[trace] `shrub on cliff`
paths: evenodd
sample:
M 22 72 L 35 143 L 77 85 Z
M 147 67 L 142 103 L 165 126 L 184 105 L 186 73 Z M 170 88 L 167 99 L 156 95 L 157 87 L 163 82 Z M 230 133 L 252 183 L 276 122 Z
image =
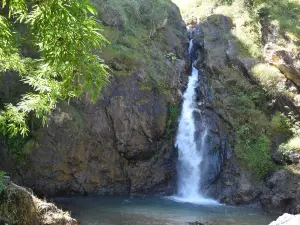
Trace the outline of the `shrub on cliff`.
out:
M 18 103 L 14 105 L 10 102 L 6 102 L 4 109 L 0 113 L 0 130 L 3 134 L 13 136 L 18 134 L 25 135 L 28 133 L 28 119 L 30 115 L 34 115 L 42 120 L 45 125 L 47 117 L 51 111 L 59 101 L 72 98 L 78 98 L 84 93 L 88 92 L 92 101 L 95 101 L 98 97 L 102 87 L 108 80 L 107 66 L 103 62 L 94 52 L 99 51 L 107 41 L 100 33 L 101 29 L 94 17 L 96 12 L 88 0 L 78 1 L 69 0 L 65 1 L 58 0 L 42 1 L 34 1 L 18 0 L 10 1 L 2 0 L 2 7 L 0 17 L 0 73 L 11 72 L 17 73 L 23 83 L 30 86 L 30 91 L 24 94 L 21 98 Z M 37 57 L 25 56 L 22 52 L 22 46 L 25 42 L 37 51 Z M 21 29 L 26 30 L 26 32 L 20 32 Z

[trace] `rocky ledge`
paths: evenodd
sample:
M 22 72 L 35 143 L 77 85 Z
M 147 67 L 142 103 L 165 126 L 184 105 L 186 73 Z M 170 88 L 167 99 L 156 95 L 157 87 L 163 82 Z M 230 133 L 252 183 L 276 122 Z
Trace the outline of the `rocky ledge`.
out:
M 76 225 L 78 224 L 76 220 L 71 218 L 69 214 L 59 209 L 52 203 L 48 203 L 45 201 L 41 200 L 31 193 L 30 191 L 11 182 L 9 182 L 4 189 L 0 194 L 0 224 L 7 224 L 30 225 Z

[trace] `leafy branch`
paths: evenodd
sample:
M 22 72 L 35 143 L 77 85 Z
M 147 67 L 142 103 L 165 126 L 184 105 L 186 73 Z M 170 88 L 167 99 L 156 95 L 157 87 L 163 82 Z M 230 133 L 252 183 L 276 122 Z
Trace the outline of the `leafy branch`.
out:
M 97 12 L 88 0 L 44 0 L 40 1 L 12 0 L 2 0 L 2 9 L 8 8 L 8 15 L 4 16 L 0 16 L 0 73 L 4 73 L 8 71 L 13 71 L 19 74 L 22 82 L 32 87 L 32 91 L 23 95 L 19 103 L 15 105 L 8 102 L 0 113 L 0 129 L 3 134 L 13 136 L 19 134 L 26 136 L 29 130 L 27 125 L 29 114 L 32 113 L 42 120 L 44 125 L 47 121 L 47 117 L 59 101 L 64 100 L 68 100 L 81 97 L 85 93 L 89 93 L 92 103 L 97 100 L 102 88 L 108 81 L 108 68 L 100 57 L 96 53 L 101 51 L 102 47 L 109 43 L 101 33 L 101 28 L 95 17 Z M 34 46 L 37 47 L 40 55 L 40 59 L 27 58 L 22 56 L 14 41 L 14 35 L 13 26 L 10 21 L 15 21 L 26 26 L 30 32 L 33 39 Z

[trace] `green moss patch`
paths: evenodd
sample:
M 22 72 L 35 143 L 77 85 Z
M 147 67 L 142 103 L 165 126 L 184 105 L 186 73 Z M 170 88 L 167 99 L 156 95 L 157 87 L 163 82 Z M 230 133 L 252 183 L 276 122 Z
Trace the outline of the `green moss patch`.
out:
M 171 136 L 175 132 L 177 127 L 178 121 L 180 114 L 180 106 L 177 104 L 170 104 L 168 108 L 169 114 L 169 118 L 167 122 L 167 126 L 166 133 L 167 136 Z

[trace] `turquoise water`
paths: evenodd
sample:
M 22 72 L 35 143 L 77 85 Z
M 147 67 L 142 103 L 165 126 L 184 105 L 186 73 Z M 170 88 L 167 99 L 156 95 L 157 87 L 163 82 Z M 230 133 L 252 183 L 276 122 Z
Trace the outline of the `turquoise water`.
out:
M 80 223 L 80 225 L 181 225 L 196 221 L 208 221 L 220 225 L 267 225 L 276 218 L 257 209 L 219 205 L 199 205 L 187 203 L 177 202 L 164 197 L 107 197 L 91 196 L 89 197 L 80 197 L 60 198 L 54 199 L 58 206 L 71 212 L 72 217 L 76 218 Z

